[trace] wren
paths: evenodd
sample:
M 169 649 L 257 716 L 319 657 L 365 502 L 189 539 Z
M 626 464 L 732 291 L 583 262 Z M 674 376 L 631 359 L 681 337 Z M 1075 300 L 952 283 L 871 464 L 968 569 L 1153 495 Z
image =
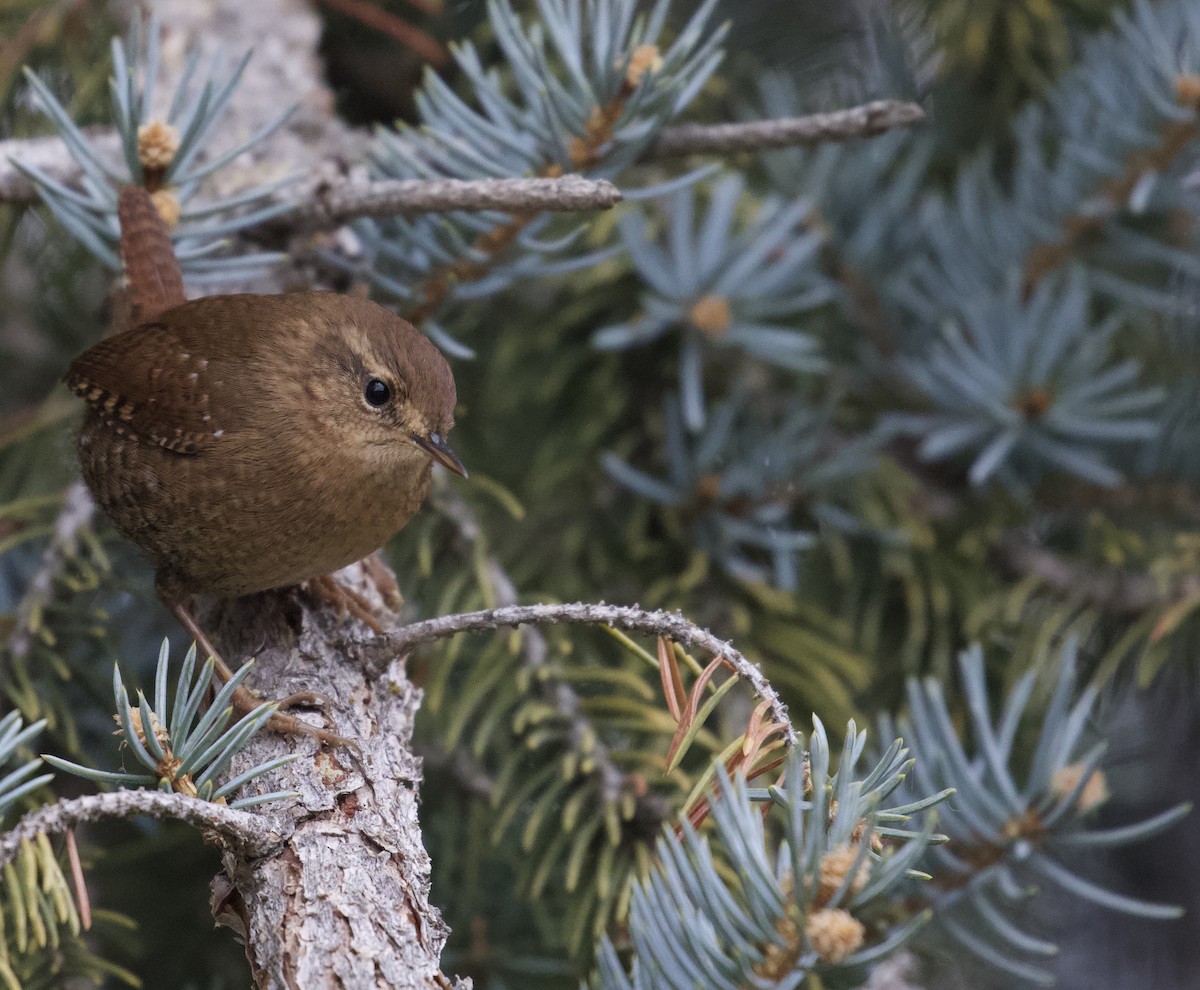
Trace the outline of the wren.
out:
M 409 323 L 368 299 L 313 292 L 282 295 L 225 295 L 182 302 L 101 341 L 72 362 L 65 382 L 88 403 L 77 445 L 84 480 L 117 529 L 148 553 L 155 566 L 157 593 L 208 653 L 216 654 L 190 613 L 191 594 L 235 597 L 318 579 L 379 549 L 414 516 L 428 493 L 434 460 L 465 477 L 466 471 L 445 440 L 452 426 L 457 393 L 450 368 L 438 349 Z M 276 715 L 273 728 L 345 741 L 294 718 Z M 242 695 L 239 709 L 259 702 Z M 217 656 L 219 671 L 228 678 L 228 668 Z

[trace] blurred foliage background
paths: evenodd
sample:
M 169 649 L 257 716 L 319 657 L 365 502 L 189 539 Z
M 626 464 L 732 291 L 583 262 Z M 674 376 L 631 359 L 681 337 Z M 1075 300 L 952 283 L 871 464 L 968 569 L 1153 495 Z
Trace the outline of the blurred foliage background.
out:
M 1111 743 L 1100 825 L 1124 822 L 1196 795 L 1200 424 L 1196 356 L 1200 276 L 1195 229 L 1200 150 L 1200 39 L 1181 55 L 1178 133 L 1122 91 L 1118 68 L 1150 57 L 1129 41 L 1126 64 L 1092 43 L 1135 7 L 1120 0 L 873 0 L 840 4 L 743 0 L 718 5 L 716 20 L 731 19 L 724 64 L 699 95 L 689 117 L 713 121 L 817 111 L 883 96 L 920 99 L 930 117 L 923 127 L 848 146 L 729 156 L 721 166 L 744 184 L 722 195 L 719 179 L 590 219 L 581 246 L 626 248 L 562 276 L 514 279 L 497 298 L 459 300 L 437 325 L 476 354 L 454 362 L 460 400 L 454 441 L 472 480 L 443 490 L 388 550 L 411 610 L 425 616 L 510 600 L 602 600 L 681 610 L 761 663 L 802 726 L 815 711 L 831 728 L 903 708 L 905 678 L 928 674 L 957 691 L 956 654 L 979 642 L 998 695 L 1034 670 L 1039 700 L 1050 693 L 1063 644 L 1078 640 L 1081 677 L 1102 692 L 1095 735 Z M 422 812 L 438 902 L 455 932 L 443 967 L 489 987 L 578 985 L 599 935 L 624 923 L 629 875 L 645 870 L 653 840 L 708 763 L 746 725 L 746 702 L 724 705 L 693 761 L 669 779 L 656 764 L 674 729 L 637 650 L 606 635 L 528 633 L 454 645 L 414 658 L 414 676 L 428 693 L 418 734 L 427 765 Z M 41 209 L 0 207 L 0 632 L 31 626 L 25 600 L 75 468 L 70 438 L 78 410 L 56 383 L 71 358 L 103 333 L 110 276 Z M 149 670 L 161 636 L 183 640 L 154 599 L 147 565 L 98 520 L 37 617 L 38 636 L 4 655 L 0 688 L 27 719 L 49 718 L 44 745 L 76 758 L 110 742 L 105 695 L 112 658 Z M 50 972 L 132 970 L 150 986 L 213 988 L 245 985 L 240 948 L 211 926 L 203 890 L 216 862 L 184 828 L 133 823 L 89 831 L 85 851 L 93 900 L 103 908 L 87 960 L 35 959 L 25 985 L 59 986 Z M 328 76 L 345 119 L 364 126 L 417 120 L 421 74 L 432 60 L 452 87 L 465 82 L 446 56 L 449 40 L 472 37 L 485 59 L 497 52 L 483 3 L 321 2 Z M 47 133 L 19 74 L 33 67 L 83 126 L 105 120 L 109 36 L 119 30 L 100 0 L 2 0 L 0 17 L 0 138 Z M 1133 921 L 1051 892 L 1031 908 L 1063 950 L 1046 964 L 1062 986 L 1184 986 L 1198 962 L 1186 922 Z M 1187 824 L 1153 844 L 1083 857 L 1116 890 L 1200 910 L 1200 844 Z M 931 986 L 1014 986 L 1012 975 L 981 969 L 935 941 L 923 979 Z M 733 257 L 762 249 L 743 300 L 736 284 L 665 284 L 703 270 L 714 250 Z M 707 242 L 678 218 L 708 219 L 726 196 L 728 214 Z M 1067 169 L 1055 139 L 1100 161 L 1093 175 Z M 342 287 L 374 276 L 352 269 L 330 275 Z M 389 231 L 362 225 L 362 242 L 376 245 Z M 1103 109 L 1073 115 L 1086 91 Z M 806 204 L 783 226 L 770 224 L 799 200 Z M 758 331 L 796 329 L 805 342 Z M 645 182 L 674 174 L 652 164 Z M 657 243 L 676 264 L 646 253 Z

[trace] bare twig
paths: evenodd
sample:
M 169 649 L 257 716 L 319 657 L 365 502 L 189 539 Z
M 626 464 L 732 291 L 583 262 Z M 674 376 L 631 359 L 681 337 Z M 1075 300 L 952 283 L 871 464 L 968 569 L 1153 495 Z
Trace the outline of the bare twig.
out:
M 77 552 L 79 532 L 92 524 L 97 509 L 84 483 L 76 480 L 67 488 L 63 505 L 56 520 L 53 538 L 44 553 L 41 565 L 30 581 L 18 608 L 16 625 L 9 639 L 9 653 L 14 660 L 23 660 L 28 656 L 33 645 L 37 616 L 53 598 L 55 581 L 69 560 Z
M 608 209 L 620 202 L 622 193 L 607 180 L 589 180 L 576 175 L 550 179 L 422 180 L 396 180 L 365 182 L 348 181 L 315 190 L 312 195 L 297 202 L 293 209 L 269 221 L 270 229 L 302 233 L 330 230 L 358 217 L 382 217 L 405 213 L 496 210 L 508 212 L 564 212 Z
M 1181 580 L 1165 584 L 1146 574 L 1094 569 L 1081 562 L 1069 560 L 1052 550 L 1035 544 L 1021 534 L 1011 534 L 1002 541 L 1000 549 L 1006 564 L 1015 572 L 1036 578 L 1059 593 L 1084 600 L 1109 611 L 1125 613 L 1139 613 L 1200 593 L 1200 579 L 1190 575 Z
M 731 645 L 691 622 L 678 613 L 647 611 L 636 606 L 619 606 L 603 604 L 569 603 L 501 607 L 428 619 L 403 626 L 388 634 L 389 644 L 403 652 L 419 644 L 448 637 L 460 632 L 494 630 L 506 626 L 573 623 L 605 625 L 654 636 L 663 636 L 685 647 L 725 658 L 741 677 L 749 683 L 761 699 L 769 703 L 774 720 L 785 726 L 784 736 L 790 746 L 795 744 L 796 738 L 786 707 L 759 667 L 749 661 Z
M 924 111 L 915 103 L 885 99 L 842 110 L 799 117 L 710 125 L 689 124 L 665 129 L 649 151 L 649 158 L 673 157 L 696 153 L 727 153 L 740 151 L 774 149 L 832 141 L 842 141 L 873 136 L 894 128 L 914 123 L 924 118 Z
M 266 818 L 222 804 L 162 791 L 135 789 L 110 792 L 63 800 L 39 808 L 24 816 L 12 829 L 0 836 L 0 866 L 11 862 L 19 850 L 23 840 L 31 839 L 40 834 L 59 834 L 85 823 L 117 818 L 122 819 L 143 815 L 159 819 L 175 819 L 206 832 L 216 833 L 242 854 L 251 857 L 265 854 L 280 844 L 283 838 Z

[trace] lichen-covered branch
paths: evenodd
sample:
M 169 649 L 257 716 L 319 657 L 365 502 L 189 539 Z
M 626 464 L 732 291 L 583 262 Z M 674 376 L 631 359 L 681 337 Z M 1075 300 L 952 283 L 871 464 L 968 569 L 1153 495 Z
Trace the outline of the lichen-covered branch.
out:
M 267 229 L 311 233 L 331 230 L 359 217 L 382 217 L 406 213 L 499 210 L 510 212 L 569 212 L 611 208 L 621 200 L 621 193 L 611 182 L 572 175 L 555 178 L 503 178 L 466 181 L 449 179 L 373 181 L 326 177 L 329 169 L 321 168 L 299 195 L 292 191 L 281 192 L 278 199 L 292 204 L 292 209 L 265 222 Z M 31 204 L 38 198 L 33 184 L 13 166 L 13 160 L 33 165 L 56 180 L 70 185 L 81 173 L 59 137 L 24 140 L 16 139 L 0 142 L 0 201 Z M 116 134 L 102 131 L 91 136 L 101 155 L 116 154 Z
M 644 610 L 639 607 L 601 604 L 571 603 L 561 604 L 514 605 L 432 618 L 400 627 L 389 634 L 388 640 L 396 649 L 407 651 L 420 644 L 469 631 L 489 631 L 508 626 L 527 624 L 553 625 L 566 623 L 604 625 L 653 636 L 663 636 L 684 647 L 725 658 L 738 675 L 749 683 L 759 697 L 769 703 L 773 719 L 784 726 L 784 735 L 789 745 L 793 745 L 796 739 L 786 707 L 759 667 L 748 660 L 730 644 L 691 622 L 678 613 Z
M 0 866 L 13 861 L 23 841 L 41 834 L 60 834 L 84 824 L 140 816 L 181 821 L 205 833 L 215 835 L 227 848 L 235 848 L 245 857 L 260 856 L 279 846 L 283 836 L 267 820 L 257 814 L 179 794 L 150 790 L 120 790 L 112 792 L 62 800 L 39 808 L 25 815 L 12 829 L 0 836 Z

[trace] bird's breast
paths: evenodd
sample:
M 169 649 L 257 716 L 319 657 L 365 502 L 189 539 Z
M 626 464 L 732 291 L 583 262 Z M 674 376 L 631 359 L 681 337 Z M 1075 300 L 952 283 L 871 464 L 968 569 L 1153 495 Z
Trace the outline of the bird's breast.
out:
M 159 568 L 168 568 L 192 592 L 232 597 L 299 583 L 345 566 L 381 547 L 411 519 L 428 493 L 431 473 L 427 457 L 381 465 L 366 462 L 331 444 L 297 444 L 262 434 L 229 434 L 197 454 L 183 455 L 135 438 L 113 436 L 106 425 L 89 416 L 80 435 L 79 451 L 86 481 L 117 528 L 148 552 Z

